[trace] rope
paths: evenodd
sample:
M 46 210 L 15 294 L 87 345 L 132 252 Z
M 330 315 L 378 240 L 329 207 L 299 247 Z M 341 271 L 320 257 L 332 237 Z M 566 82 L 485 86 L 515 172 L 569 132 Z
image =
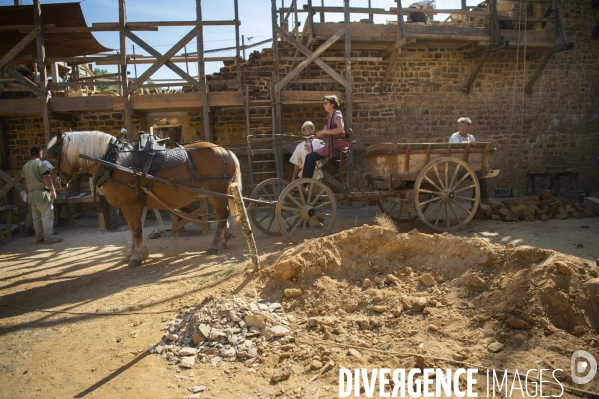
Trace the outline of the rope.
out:
M 509 132 L 513 131 L 512 130 L 512 126 L 514 114 L 514 110 L 516 97 L 516 87 L 518 76 L 518 66 L 520 47 L 520 41 L 522 13 L 522 1 L 519 4 L 520 9 L 519 10 L 518 28 L 517 43 L 517 50 L 515 68 L 515 76 L 513 82 L 513 94 L 511 111 L 510 122 Z

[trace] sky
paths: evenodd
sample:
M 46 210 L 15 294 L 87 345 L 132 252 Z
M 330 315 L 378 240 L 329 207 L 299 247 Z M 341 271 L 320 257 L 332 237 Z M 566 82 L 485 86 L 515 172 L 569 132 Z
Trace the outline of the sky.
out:
M 126 0 L 127 22 L 196 20 L 196 0 Z M 256 43 L 272 38 L 271 0 L 238 0 L 240 27 L 240 45 L 243 34 L 246 44 Z M 134 33 L 162 54 L 166 52 L 193 28 L 190 25 L 185 27 L 159 27 L 158 32 L 135 31 Z M 118 0 L 82 0 L 80 4 L 88 26 L 95 22 L 118 22 Z M 204 26 L 204 49 L 209 50 L 236 46 L 235 26 Z M 234 0 L 202 0 L 202 16 L 204 21 L 231 20 L 235 19 Z M 119 49 L 119 32 L 92 32 L 97 40 L 107 48 Z M 361 7 L 388 8 L 396 5 L 395 0 L 350 0 L 350 7 Z M 178 79 L 178 75 L 165 66 L 153 74 L 152 79 Z M 148 63 L 129 67 L 130 77 L 140 76 L 150 65 Z M 127 52 L 146 55 L 147 53 L 127 39 Z M 187 66 L 183 63 L 177 65 L 185 71 L 187 67 L 191 76 L 197 76 L 197 63 L 191 63 Z M 459 5 L 460 0 L 437 0 L 437 8 L 441 9 L 454 8 L 447 5 L 454 2 Z M 206 73 L 218 72 L 222 63 L 206 63 Z M 343 0 L 324 0 L 324 6 L 343 6 Z M 69 0 L 40 0 L 42 4 L 77 2 Z M 187 46 L 188 53 L 197 51 L 196 42 L 194 38 Z M 234 50 L 219 54 L 208 54 L 205 56 L 235 56 Z M 117 72 L 117 66 L 97 66 L 111 73 Z M 283 4 L 287 7 L 291 4 L 291 0 L 275 0 L 278 8 Z M 331 15 L 327 14 L 327 23 L 336 18 L 342 19 L 342 14 Z M 14 0 L 0 0 L 0 6 L 14 5 Z M 307 13 L 300 13 L 299 22 L 304 23 Z M 298 0 L 298 8 L 302 9 L 307 0 Z M 320 6 L 322 0 L 313 0 L 313 6 Z M 23 5 L 33 4 L 33 0 L 22 0 Z M 365 18 L 365 15 L 352 15 L 352 18 Z M 385 23 L 385 21 L 374 21 L 377 23 Z

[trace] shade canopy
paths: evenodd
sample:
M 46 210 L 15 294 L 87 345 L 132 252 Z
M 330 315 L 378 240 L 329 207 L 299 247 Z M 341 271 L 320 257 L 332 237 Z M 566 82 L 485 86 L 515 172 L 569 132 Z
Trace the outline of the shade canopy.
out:
M 71 57 L 96 54 L 112 50 L 101 45 L 95 38 L 91 32 L 70 32 L 66 33 L 44 33 L 45 53 L 47 57 Z M 84 16 L 79 3 L 60 3 L 56 4 L 41 4 L 42 20 L 43 25 L 53 24 L 57 27 L 87 27 Z M 34 25 L 33 5 L 24 5 L 22 6 L 0 6 L 0 26 Z M 28 34 L 17 30 L 0 31 L 0 57 L 7 53 Z M 16 62 L 25 57 L 29 58 L 38 56 L 35 40 L 28 44 L 23 51 L 12 62 Z

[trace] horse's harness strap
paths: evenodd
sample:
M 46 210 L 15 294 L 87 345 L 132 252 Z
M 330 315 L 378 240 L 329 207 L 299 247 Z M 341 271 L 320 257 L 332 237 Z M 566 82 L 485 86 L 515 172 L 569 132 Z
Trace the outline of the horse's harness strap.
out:
M 181 145 L 178 145 L 178 147 L 184 150 L 186 155 L 186 161 L 187 159 L 188 166 L 190 173 L 190 179 L 192 183 L 192 184 L 196 182 L 196 168 L 192 158 L 189 153 L 189 152 L 186 148 Z
M 116 163 L 119 151 L 122 149 L 125 144 L 121 138 L 112 137 L 110 140 L 109 145 L 104 156 L 103 160 L 112 163 Z M 99 187 L 110 178 L 110 175 L 113 169 L 111 167 L 101 164 L 98 169 L 92 180 L 92 184 Z

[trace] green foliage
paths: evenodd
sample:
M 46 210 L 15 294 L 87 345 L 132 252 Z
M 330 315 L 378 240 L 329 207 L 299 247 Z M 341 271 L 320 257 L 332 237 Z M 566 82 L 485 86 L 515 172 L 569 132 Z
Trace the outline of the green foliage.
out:
M 98 91 L 115 91 L 117 90 L 116 86 L 112 85 L 97 85 L 99 86 L 95 86 L 95 90 Z M 95 76 L 106 75 L 110 73 L 107 70 L 99 68 L 94 68 L 93 73 Z

